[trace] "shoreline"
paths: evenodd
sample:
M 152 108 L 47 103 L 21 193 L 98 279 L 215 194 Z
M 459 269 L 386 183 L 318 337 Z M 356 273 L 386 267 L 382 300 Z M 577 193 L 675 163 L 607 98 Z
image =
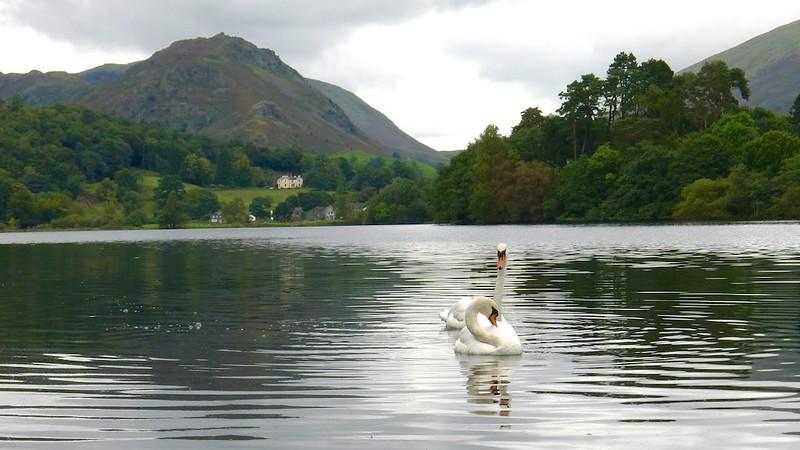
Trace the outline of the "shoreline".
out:
M 69 228 L 32 227 L 25 229 L 18 229 L 0 228 L 0 234 L 23 233 L 68 232 L 105 231 L 141 231 L 174 230 L 228 229 L 251 228 L 293 228 L 326 227 L 377 226 L 432 225 L 463 227 L 477 226 L 482 227 L 513 226 L 555 226 L 578 227 L 605 226 L 617 226 L 621 227 L 630 226 L 703 226 L 769 224 L 783 225 L 790 224 L 800 224 L 800 219 L 792 220 L 753 220 L 731 221 L 700 221 L 696 222 L 684 221 L 623 222 L 571 222 L 525 223 L 469 224 L 438 223 L 434 222 L 414 223 L 382 224 L 369 224 L 347 223 L 340 221 L 317 221 L 237 224 L 207 224 L 203 223 L 189 224 L 189 226 L 176 228 L 160 228 L 155 224 L 151 224 L 141 227 L 129 227 Z

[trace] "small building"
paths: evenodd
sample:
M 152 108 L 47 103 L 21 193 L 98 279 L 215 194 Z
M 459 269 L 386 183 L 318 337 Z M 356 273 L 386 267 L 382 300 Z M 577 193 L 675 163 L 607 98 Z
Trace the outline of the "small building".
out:
M 325 208 L 324 212 L 324 216 L 325 220 L 330 221 L 336 220 L 336 212 L 332 205 L 330 205 Z
M 277 181 L 277 185 L 278 189 L 292 189 L 301 188 L 303 185 L 303 180 L 302 176 L 298 175 L 297 176 L 291 175 L 284 175 L 279 177 Z
M 215 213 L 210 216 L 210 223 L 222 224 L 226 223 L 226 221 L 223 215 L 219 213 Z

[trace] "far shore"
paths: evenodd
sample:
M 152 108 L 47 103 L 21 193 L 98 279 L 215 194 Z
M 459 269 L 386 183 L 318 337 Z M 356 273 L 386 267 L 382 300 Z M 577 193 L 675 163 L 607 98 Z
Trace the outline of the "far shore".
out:
M 322 220 L 315 221 L 281 222 L 227 223 L 223 224 L 201 223 L 189 223 L 182 227 L 174 228 L 161 228 L 156 224 L 147 224 L 141 227 L 121 226 L 111 226 L 92 228 L 55 228 L 44 226 L 33 227 L 24 229 L 0 228 L 0 233 L 63 232 L 80 231 L 117 231 L 158 230 L 205 229 L 256 228 L 294 228 L 340 226 L 359 226 L 368 225 L 372 226 L 393 225 L 440 225 L 461 226 L 461 224 L 439 223 L 432 222 L 409 224 L 371 224 L 349 223 L 339 220 L 334 221 Z M 521 223 L 487 224 L 482 226 L 519 225 L 550 225 L 573 226 L 675 226 L 690 225 L 698 226 L 709 225 L 785 224 L 800 224 L 799 220 L 762 220 L 758 221 L 746 220 L 739 221 L 671 221 L 649 222 L 573 222 Z M 470 224 L 465 226 L 481 226 L 476 224 Z

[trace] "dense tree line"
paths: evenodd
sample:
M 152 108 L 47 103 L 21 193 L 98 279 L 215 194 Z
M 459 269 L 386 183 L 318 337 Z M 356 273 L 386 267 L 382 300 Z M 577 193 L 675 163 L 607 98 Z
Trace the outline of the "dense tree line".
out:
M 563 103 L 556 114 L 545 116 L 539 108 L 526 109 L 508 137 L 501 135 L 496 127 L 490 126 L 466 149 L 441 170 L 434 189 L 433 201 L 437 221 L 456 223 L 523 223 L 557 221 L 642 221 L 679 220 L 800 219 L 800 107 L 800 95 L 788 117 L 759 108 L 751 109 L 739 107 L 739 99 L 749 97 L 749 87 L 743 72 L 720 61 L 705 64 L 698 73 L 675 74 L 661 59 L 638 63 L 634 55 L 622 52 L 615 57 L 603 80 L 592 73 L 583 75 L 560 94 Z
M 190 220 L 207 220 L 211 213 L 225 209 L 238 221 L 252 214 L 261 219 L 268 218 L 271 200 L 263 198 L 251 205 L 226 205 L 218 200 L 209 187 L 258 187 L 273 186 L 277 177 L 285 173 L 304 174 L 307 187 L 323 191 L 356 192 L 351 200 L 364 202 L 397 179 L 422 180 L 422 171 L 413 161 L 396 158 L 374 158 L 361 162 L 355 157 L 326 157 L 294 148 L 268 149 L 234 141 L 218 141 L 200 135 L 177 132 L 161 125 L 134 123 L 95 112 L 81 106 L 63 105 L 41 108 L 27 108 L 17 97 L 7 102 L 0 100 L 0 225 L 24 228 L 44 224 L 61 227 L 137 226 L 154 221 L 168 227 L 181 226 Z M 160 175 L 160 185 L 152 190 L 142 185 L 142 170 Z M 184 190 L 182 183 L 190 183 L 203 189 Z M 356 222 L 365 218 L 361 215 L 351 219 Z

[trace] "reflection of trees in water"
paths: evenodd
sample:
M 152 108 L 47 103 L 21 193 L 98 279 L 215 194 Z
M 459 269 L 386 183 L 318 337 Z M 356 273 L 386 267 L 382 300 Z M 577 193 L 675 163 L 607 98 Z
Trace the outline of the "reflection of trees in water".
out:
M 467 402 L 471 405 L 485 406 L 485 409 L 472 410 L 469 412 L 480 415 L 494 415 L 507 416 L 511 415 L 511 396 L 509 389 L 513 369 L 518 367 L 521 359 L 520 355 L 510 356 L 491 356 L 455 354 L 461 367 L 462 374 L 466 376 Z
M 0 246 L 0 283 L 3 293 L 0 315 L 0 361 L 23 354 L 34 358 L 42 353 L 106 354 L 157 358 L 149 363 L 154 384 L 230 389 L 264 389 L 260 381 L 217 378 L 223 365 L 241 366 L 241 374 L 288 380 L 302 376 L 302 370 L 284 356 L 268 354 L 260 350 L 297 349 L 304 345 L 324 344 L 324 328 L 359 321 L 376 292 L 390 290 L 398 276 L 382 269 L 380 278 L 371 276 L 380 269 L 369 256 L 340 254 L 297 246 L 265 244 L 257 247 L 246 241 L 174 241 L 170 242 L 22 245 Z M 219 352 L 228 348 L 239 352 Z
M 763 366 L 766 361 L 746 356 L 776 346 L 783 350 L 767 360 L 771 367 L 795 360 L 800 349 L 779 341 L 784 337 L 798 338 L 794 328 L 800 309 L 797 282 L 800 277 L 798 266 L 784 266 L 778 258 L 660 251 L 634 253 L 621 250 L 616 254 L 599 254 L 589 256 L 587 252 L 548 259 L 523 259 L 519 261 L 518 297 L 532 299 L 522 307 L 547 307 L 564 318 L 557 321 L 584 344 L 577 352 L 582 355 L 613 355 L 623 360 L 644 362 L 657 359 L 676 351 L 684 351 L 684 357 L 712 354 L 728 359 L 727 364 L 738 364 L 740 368 L 730 370 L 741 376 L 755 376 L 755 366 Z

